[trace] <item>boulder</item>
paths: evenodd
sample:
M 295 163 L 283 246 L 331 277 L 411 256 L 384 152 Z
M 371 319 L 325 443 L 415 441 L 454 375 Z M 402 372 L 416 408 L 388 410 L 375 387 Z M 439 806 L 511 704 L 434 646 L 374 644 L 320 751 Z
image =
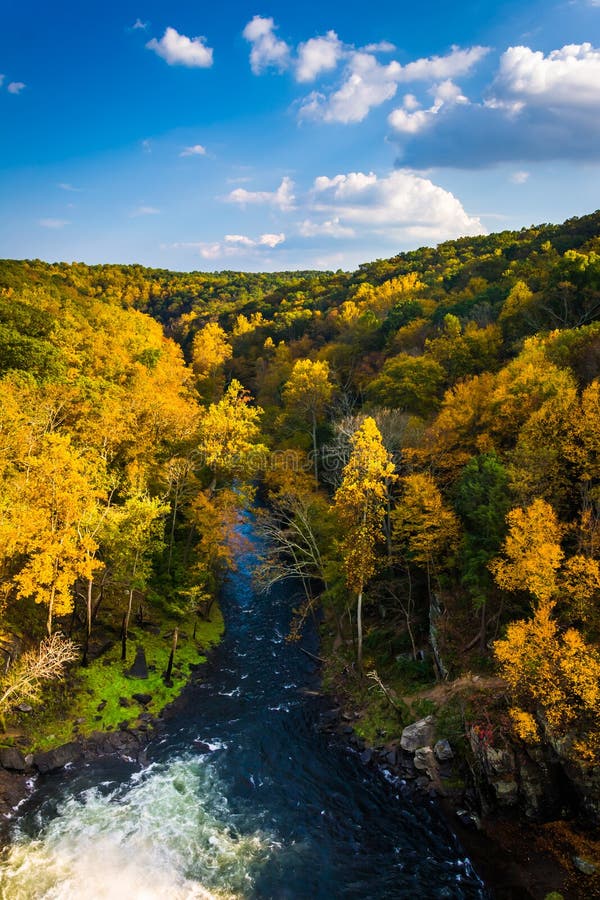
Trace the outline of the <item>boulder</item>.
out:
M 429 747 L 434 735 L 434 721 L 433 716 L 428 716 L 404 728 L 401 737 L 400 744 L 403 750 L 413 753 L 421 747 Z
M 397 756 L 397 751 L 394 749 L 390 749 L 385 755 L 385 759 L 386 763 L 392 766 L 396 766 L 398 761 Z
M 418 748 L 415 752 L 414 759 L 414 765 L 416 770 L 426 772 L 432 779 L 437 769 L 437 765 L 434 753 L 430 746 Z
M 76 761 L 82 757 L 82 750 L 81 745 L 75 742 L 71 742 L 50 751 L 35 753 L 33 759 L 33 763 L 42 774 L 61 768 L 68 764 Z
M 147 693 L 134 693 L 131 698 L 140 704 L 140 705 L 145 706 L 149 705 L 152 700 L 152 695 Z
M 490 783 L 495 793 L 498 804 L 502 807 L 511 807 L 517 804 L 519 797 L 519 788 L 516 780 L 511 779 L 507 780 L 499 780 L 491 781 Z
M 28 767 L 25 757 L 17 748 L 5 748 L 0 751 L 0 764 L 3 768 L 16 771 L 25 771 Z
M 445 738 L 441 740 L 437 741 L 434 747 L 434 753 L 438 761 L 440 762 L 449 761 L 455 757 L 450 744 Z
M 373 753 L 371 749 L 367 748 L 360 754 L 360 759 L 362 763 L 366 765 L 370 763 L 373 757 Z

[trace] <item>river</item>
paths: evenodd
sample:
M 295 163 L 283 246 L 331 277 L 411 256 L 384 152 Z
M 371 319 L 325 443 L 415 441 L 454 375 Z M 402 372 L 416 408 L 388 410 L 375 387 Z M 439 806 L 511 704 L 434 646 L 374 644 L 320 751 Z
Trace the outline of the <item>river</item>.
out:
M 238 571 L 228 579 L 222 603 L 227 633 L 200 680 L 190 683 L 176 714 L 168 720 L 166 730 L 148 747 L 148 766 L 108 758 L 45 777 L 20 812 L 10 848 L 0 867 L 0 896 L 5 900 L 196 900 L 200 898 L 264 898 L 298 900 L 353 898 L 357 900 L 482 898 L 488 895 L 432 802 L 413 799 L 400 786 L 370 770 L 334 736 L 317 729 L 322 701 L 304 692 L 318 689 L 318 672 L 309 658 L 285 640 L 293 599 L 283 590 L 268 597 L 254 593 L 251 581 L 252 553 L 240 553 Z M 309 633 L 303 646 L 316 652 L 317 636 Z

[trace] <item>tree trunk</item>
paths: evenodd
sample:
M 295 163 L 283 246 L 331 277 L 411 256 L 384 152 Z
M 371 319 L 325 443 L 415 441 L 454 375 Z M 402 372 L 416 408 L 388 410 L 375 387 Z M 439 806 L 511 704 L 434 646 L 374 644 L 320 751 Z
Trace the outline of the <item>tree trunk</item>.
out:
M 47 630 L 48 636 L 52 636 L 52 625 L 53 611 L 54 601 L 56 589 L 56 585 L 53 583 L 51 590 L 50 598 L 48 607 Z
M 167 574 L 171 574 L 172 557 L 173 553 L 176 519 L 179 501 L 179 480 L 177 478 L 175 495 L 173 505 L 173 511 L 171 523 L 169 547 L 168 557 Z
M 362 608 L 363 592 L 361 588 L 358 594 L 357 603 L 357 661 L 359 674 L 362 676 L 363 672 L 363 647 Z
M 176 627 L 173 634 L 172 646 L 168 662 L 167 668 L 164 675 L 164 679 L 167 684 L 171 681 L 172 670 L 173 666 L 174 658 L 178 640 L 178 630 Z
M 486 601 L 484 600 L 482 604 L 481 611 L 481 629 L 480 648 L 481 654 L 485 653 L 486 645 Z
M 122 645 L 121 652 L 121 661 L 125 661 L 127 653 L 127 614 L 125 613 L 122 620 L 121 641 Z
M 133 596 L 134 587 L 131 587 L 128 593 L 128 607 L 126 613 L 124 614 L 122 628 L 122 654 L 121 658 L 124 662 L 126 658 L 126 650 L 128 635 L 128 630 L 132 608 Z
M 416 661 L 417 657 L 417 651 L 411 624 L 413 604 L 412 580 L 409 566 L 407 566 L 407 573 L 409 589 L 408 598 L 408 604 L 405 616 L 407 628 L 412 647 L 413 655 L 413 660 Z

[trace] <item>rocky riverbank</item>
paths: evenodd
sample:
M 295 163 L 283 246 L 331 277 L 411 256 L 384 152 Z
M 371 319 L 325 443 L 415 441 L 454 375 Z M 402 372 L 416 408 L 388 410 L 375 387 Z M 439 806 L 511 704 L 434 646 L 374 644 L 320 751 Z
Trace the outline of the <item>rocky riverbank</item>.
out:
M 376 768 L 402 791 L 416 793 L 437 805 L 496 900 L 589 900 L 600 897 L 600 841 L 590 823 L 577 819 L 569 805 L 562 810 L 569 819 L 544 819 L 542 812 L 554 795 L 549 787 L 545 790 L 539 774 L 533 767 L 518 764 L 508 751 L 496 751 L 477 735 L 471 735 L 472 760 L 467 760 L 462 753 L 456 753 L 448 738 L 436 737 L 435 717 L 429 715 L 404 728 L 399 739 L 370 745 L 354 729 L 360 714 L 351 710 L 342 702 L 321 714 L 321 730 L 339 735 L 367 768 Z M 487 763 L 481 766 L 483 750 Z

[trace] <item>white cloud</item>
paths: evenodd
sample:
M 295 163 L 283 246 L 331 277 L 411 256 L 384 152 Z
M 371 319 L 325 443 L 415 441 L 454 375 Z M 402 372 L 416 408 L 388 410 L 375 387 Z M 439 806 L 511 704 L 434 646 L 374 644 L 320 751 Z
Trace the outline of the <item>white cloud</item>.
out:
M 534 51 L 525 46 L 509 47 L 501 57 L 500 66 L 495 85 L 496 91 L 530 105 L 554 107 L 560 106 L 589 108 L 600 106 L 600 51 L 587 42 L 582 44 L 570 44 L 551 52 L 546 56 L 540 51 Z
M 274 191 L 250 191 L 244 188 L 239 187 L 230 192 L 224 199 L 228 202 L 232 202 L 242 206 L 256 204 L 262 204 L 271 205 L 283 211 L 287 211 L 294 208 L 295 197 L 293 192 L 294 186 L 293 182 L 290 178 L 286 176 L 282 180 L 278 188 Z
M 10 82 L 7 86 L 8 93 L 15 95 L 19 94 L 26 88 L 26 84 L 22 82 Z
M 42 227 L 50 229 L 60 229 L 72 223 L 67 220 L 56 218 L 45 218 L 39 220 L 38 224 Z
M 355 51 L 351 56 L 344 81 L 340 88 L 328 96 L 314 92 L 306 98 L 300 109 L 300 117 L 319 119 L 326 122 L 354 123 L 362 121 L 372 108 L 380 105 L 394 96 L 397 89 L 397 81 L 401 68 L 400 64 L 394 61 L 385 66 L 381 65 L 373 55 Z
M 134 210 L 130 213 L 130 217 L 135 217 L 151 215 L 156 215 L 160 213 L 160 210 L 154 207 L 145 205 L 141 205 Z
M 366 174 L 361 172 L 335 175 L 332 179 L 324 175 L 314 180 L 312 210 L 325 213 L 344 227 L 359 227 L 387 237 L 438 240 L 469 234 L 481 234 L 485 231 L 479 219 L 468 215 L 455 196 L 426 178 L 404 170 L 396 170 L 387 176 L 379 178 L 373 173 Z
M 388 41 L 384 40 L 376 43 L 371 43 L 362 48 L 363 52 L 374 53 L 380 52 L 385 53 L 393 52 L 397 49 L 395 45 Z
M 151 153 L 152 151 L 152 144 L 151 140 L 147 139 L 145 139 L 141 141 L 141 146 L 144 153 Z
M 388 117 L 389 124 L 398 132 L 406 134 L 416 134 L 422 131 L 432 124 L 434 118 L 444 106 L 451 106 L 457 104 L 468 104 L 468 100 L 462 93 L 459 87 L 449 79 L 433 87 L 430 92 L 434 98 L 432 106 L 427 109 L 418 109 L 419 104 L 413 94 L 407 94 L 404 98 L 403 107 L 393 110 Z
M 197 244 L 178 244 L 172 246 L 179 247 L 197 247 L 201 256 L 207 259 L 216 259 L 226 257 L 238 256 L 242 254 L 255 254 L 266 248 L 272 249 L 285 242 L 285 234 L 281 233 L 277 234 L 264 233 L 256 240 L 245 235 L 235 234 L 226 234 L 222 241 L 210 243 L 201 242 Z
M 458 77 L 466 74 L 489 52 L 489 48 L 477 46 L 464 50 L 455 46 L 450 53 L 444 56 L 437 56 L 418 59 L 402 67 L 399 80 L 403 82 L 422 81 L 436 81 Z
M 450 77 L 466 74 L 488 52 L 487 48 L 477 46 L 464 51 L 455 47 L 447 56 L 420 59 L 402 67 L 396 60 L 382 66 L 372 54 L 358 51 L 351 53 L 343 82 L 340 88 L 328 95 L 314 92 L 305 99 L 300 108 L 300 117 L 319 119 L 326 122 L 354 123 L 362 121 L 371 109 L 395 97 L 399 83 L 424 80 L 437 81 L 443 80 L 439 87 L 443 92 L 438 96 L 441 102 L 449 102 L 449 95 L 443 95 L 444 85 L 451 85 Z M 421 113 L 411 124 L 412 130 L 417 130 L 416 121 L 424 119 Z M 459 102 L 456 97 L 452 102 Z
M 529 179 L 530 173 L 526 171 L 520 170 L 514 172 L 510 175 L 510 179 L 512 183 L 517 184 L 523 184 Z
M 159 41 L 155 37 L 146 44 L 147 48 L 154 51 L 157 55 L 166 60 L 169 65 L 181 65 L 194 68 L 210 68 L 213 63 L 213 49 L 205 45 L 206 38 L 202 37 L 191 38 L 180 34 L 173 27 L 167 27 L 163 36 Z
M 238 244 L 243 246 L 247 246 L 251 247 L 256 245 L 256 242 L 250 238 L 244 235 L 229 234 L 224 237 L 225 242 L 232 244 Z
M 206 149 L 203 145 L 197 144 L 190 146 L 186 147 L 180 152 L 179 157 L 205 156 L 207 153 Z
M 532 161 L 556 159 L 600 160 L 600 50 L 589 43 L 565 45 L 546 54 L 526 46 L 511 46 L 502 54 L 496 76 L 483 98 L 469 103 L 445 101 L 438 109 L 417 110 L 416 118 L 410 119 L 405 112 L 394 112 L 389 120 L 402 138 L 401 157 L 404 165 L 422 168 L 441 165 L 475 168 L 499 162 L 513 161 L 523 166 Z
M 322 236 L 342 239 L 354 237 L 356 233 L 354 229 L 350 227 L 342 225 L 338 217 L 333 218 L 320 223 L 315 222 L 309 219 L 305 219 L 299 226 L 299 232 L 301 236 L 306 237 Z
M 343 53 L 343 45 L 334 31 L 330 30 L 326 35 L 313 38 L 298 45 L 295 75 L 298 82 L 310 82 L 323 72 L 335 69 Z
M 132 27 L 133 30 L 145 30 L 148 28 L 149 22 L 144 22 L 138 17 Z
M 59 189 L 69 192 L 80 192 L 83 190 L 80 188 L 78 188 L 69 183 L 58 183 L 57 186 Z
M 206 243 L 198 245 L 199 252 L 202 257 L 206 259 L 215 259 L 222 256 L 233 255 L 235 251 L 231 248 L 225 248 L 221 243 L 216 242 L 211 244 Z
M 267 68 L 274 67 L 282 71 L 289 65 L 290 48 L 286 42 L 277 38 L 275 34 L 275 24 L 273 19 L 255 15 L 251 21 L 244 27 L 243 35 L 246 40 L 251 43 L 250 61 L 253 74 L 259 74 Z
M 266 233 L 261 235 L 259 239 L 259 246 L 266 246 L 270 248 L 273 248 L 284 242 L 285 242 L 285 233 L 272 234 L 274 233 Z

